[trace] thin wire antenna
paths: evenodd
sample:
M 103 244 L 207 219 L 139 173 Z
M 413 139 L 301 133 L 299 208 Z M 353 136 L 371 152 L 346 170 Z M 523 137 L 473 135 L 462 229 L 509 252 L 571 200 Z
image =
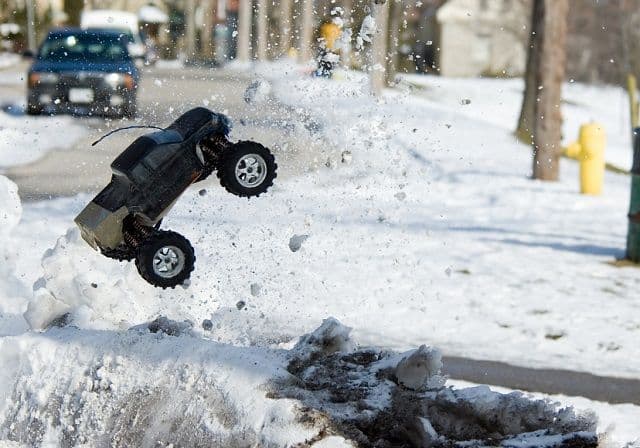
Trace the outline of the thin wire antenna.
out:
M 135 126 L 131 126 L 118 128 L 107 133 L 97 140 L 93 142 L 91 146 L 94 146 L 101 142 L 104 139 L 117 132 L 130 129 L 143 128 L 152 128 L 161 130 L 165 130 L 166 129 L 160 127 L 147 125 L 137 125 Z

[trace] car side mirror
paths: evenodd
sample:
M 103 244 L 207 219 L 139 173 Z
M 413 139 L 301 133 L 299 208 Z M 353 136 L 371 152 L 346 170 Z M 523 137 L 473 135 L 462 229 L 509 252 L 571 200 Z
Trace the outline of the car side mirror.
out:
M 26 59 L 31 59 L 35 58 L 35 54 L 33 50 L 27 49 L 22 52 L 22 57 Z

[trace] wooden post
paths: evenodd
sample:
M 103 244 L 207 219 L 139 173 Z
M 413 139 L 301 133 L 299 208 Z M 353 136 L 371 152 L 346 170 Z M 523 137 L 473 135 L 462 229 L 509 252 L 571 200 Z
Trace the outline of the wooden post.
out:
M 314 28 L 314 4 L 313 0 L 302 0 L 302 20 L 300 37 L 299 42 L 299 62 L 305 63 L 313 58 L 313 43 L 312 43 Z
M 267 52 L 269 40 L 268 31 L 268 0 L 258 0 L 257 5 L 257 52 L 256 56 L 258 61 L 263 61 L 267 59 Z
M 371 66 L 369 67 L 370 73 L 371 93 L 377 96 L 381 94 L 385 86 L 386 74 L 387 42 L 387 37 L 389 14 L 389 2 L 393 0 L 374 0 L 372 6 L 372 15 L 375 21 L 376 30 L 373 36 L 371 50 Z
M 250 59 L 251 37 L 252 9 L 251 0 L 239 0 L 238 23 L 237 59 L 242 62 L 248 62 Z

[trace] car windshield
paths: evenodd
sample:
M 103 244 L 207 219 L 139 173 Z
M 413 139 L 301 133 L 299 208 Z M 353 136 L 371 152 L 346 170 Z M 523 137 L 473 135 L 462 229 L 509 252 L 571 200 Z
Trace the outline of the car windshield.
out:
M 125 42 L 114 35 L 82 33 L 76 34 L 58 34 L 50 35 L 43 43 L 39 56 L 42 59 L 63 61 L 68 60 L 95 61 L 119 61 L 127 58 L 128 54 Z

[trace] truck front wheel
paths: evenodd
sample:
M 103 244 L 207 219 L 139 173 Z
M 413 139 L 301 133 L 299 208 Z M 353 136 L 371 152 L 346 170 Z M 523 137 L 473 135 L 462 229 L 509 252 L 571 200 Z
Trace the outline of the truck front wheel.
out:
M 224 151 L 219 162 L 217 174 L 221 184 L 226 190 L 235 195 L 243 197 L 249 197 L 258 196 L 268 190 L 276 176 L 277 166 L 274 157 L 268 149 L 260 144 L 248 141 L 243 141 L 235 144 Z
M 136 266 L 142 278 L 154 286 L 163 288 L 173 288 L 188 279 L 194 268 L 195 260 L 194 249 L 186 238 L 176 232 L 168 231 L 156 231 L 144 241 L 137 251 L 136 260 Z

